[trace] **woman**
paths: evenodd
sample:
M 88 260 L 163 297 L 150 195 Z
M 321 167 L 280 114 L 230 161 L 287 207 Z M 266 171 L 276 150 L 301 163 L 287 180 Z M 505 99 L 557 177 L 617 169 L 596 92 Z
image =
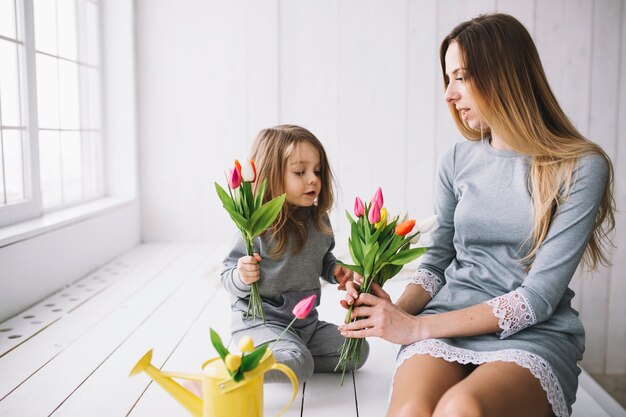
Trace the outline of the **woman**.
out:
M 552 416 L 568 416 L 575 399 L 580 360 L 584 349 L 584 328 L 570 302 L 575 294 L 567 287 L 581 259 L 589 270 L 606 263 L 607 233 L 614 228 L 613 176 L 611 162 L 601 148 L 584 138 L 566 117 L 550 89 L 535 46 L 527 30 L 515 18 L 502 14 L 484 15 L 458 25 L 442 42 L 440 54 L 447 103 L 458 128 L 467 139 L 441 156 L 434 201 L 439 225 L 432 232 L 433 244 L 403 294 L 394 305 L 383 289 L 375 288 L 373 295 L 359 294 L 350 282 L 343 305 L 355 303 L 354 315 L 361 319 L 339 328 L 346 337 L 377 336 L 404 346 L 399 351 L 388 412 L 388 416 Z

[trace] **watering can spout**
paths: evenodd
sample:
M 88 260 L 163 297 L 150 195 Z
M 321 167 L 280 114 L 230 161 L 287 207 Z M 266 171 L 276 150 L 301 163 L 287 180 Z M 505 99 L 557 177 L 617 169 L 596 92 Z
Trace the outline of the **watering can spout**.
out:
M 198 417 L 202 417 L 203 413 L 203 405 L 202 400 L 185 388 L 173 380 L 171 376 L 161 371 L 151 364 L 152 356 L 152 350 L 149 350 L 137 363 L 130 372 L 130 376 L 145 372 L 194 416 Z M 184 374 L 178 374 L 177 377 L 201 381 L 202 375 Z

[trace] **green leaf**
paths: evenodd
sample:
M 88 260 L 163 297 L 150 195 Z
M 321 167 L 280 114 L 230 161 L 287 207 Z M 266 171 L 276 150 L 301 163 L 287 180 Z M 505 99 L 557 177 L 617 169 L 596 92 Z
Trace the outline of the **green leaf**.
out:
M 380 236 L 383 229 L 383 227 L 380 227 L 368 238 L 367 243 L 369 244 L 373 244 L 373 243 L 378 241 L 379 236 Z
M 224 208 L 225 208 L 236 225 L 241 231 L 250 232 L 250 224 L 248 220 L 241 214 L 241 210 L 240 205 L 235 202 L 224 190 L 219 184 L 215 183 L 216 190 Z
M 258 236 L 266 230 L 274 221 L 280 212 L 286 197 L 286 193 L 281 195 L 264 204 L 253 214 L 250 220 L 251 228 L 251 236 L 254 237 Z
M 245 206 L 247 209 L 247 213 L 254 213 L 255 211 L 255 199 L 252 190 L 252 186 L 250 182 L 245 181 L 242 184 L 243 193 L 245 198 Z
M 235 210 L 235 206 L 233 201 L 230 195 L 216 182 L 215 181 L 215 186 L 218 196 L 220 199 L 225 209 L 230 212 Z
M 353 238 L 349 238 L 348 244 L 350 253 L 353 260 L 358 266 L 362 265 L 363 256 L 363 252 L 360 240 L 357 237 L 356 242 Z
M 336 264 L 344 267 L 355 272 L 356 272 L 361 275 L 364 276 L 364 269 L 362 266 L 346 264 L 342 262 L 338 261 L 337 260 Z
M 379 273 L 375 275 L 377 277 L 376 281 L 379 285 L 383 286 L 387 280 L 393 277 L 399 273 L 402 269 L 402 265 L 392 265 L 388 264 L 383 267 L 379 272 Z
M 252 370 L 256 368 L 260 362 L 264 355 L 268 347 L 269 342 L 261 345 L 248 355 L 244 355 L 242 359 L 242 363 L 240 367 L 240 372 L 247 372 Z
M 213 345 L 222 360 L 226 359 L 225 358 L 229 353 L 228 349 L 225 348 L 218 333 L 216 332 L 211 328 L 210 329 L 210 338 Z
M 254 208 L 255 211 L 259 209 L 262 206 L 265 193 L 266 189 L 267 181 L 263 180 L 260 185 L 259 188 L 257 188 L 256 192 Z
M 415 248 L 401 251 L 391 258 L 388 262 L 393 265 L 404 265 L 416 259 L 426 252 L 428 248 L 421 247 L 419 248 Z
M 234 212 L 229 213 L 231 218 L 235 223 L 238 228 L 243 232 L 249 234 L 251 233 L 250 222 L 246 219 L 240 214 L 238 212 L 234 211 Z
M 395 255 L 402 247 L 410 242 L 402 237 L 398 236 L 394 233 L 392 241 L 388 248 L 380 257 L 381 261 L 387 261 Z
M 374 267 L 374 263 L 377 251 L 379 246 L 377 242 L 371 245 L 367 244 L 364 249 L 364 258 L 363 262 L 364 272 L 364 276 L 368 277 L 372 274 Z
M 345 210 L 346 215 L 351 225 L 355 224 L 355 222 L 352 217 L 349 211 L 347 210 Z

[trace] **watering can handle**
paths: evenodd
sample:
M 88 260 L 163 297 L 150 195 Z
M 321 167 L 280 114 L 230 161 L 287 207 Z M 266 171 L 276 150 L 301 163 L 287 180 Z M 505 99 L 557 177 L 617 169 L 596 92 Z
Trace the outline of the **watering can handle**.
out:
M 283 373 L 288 377 L 292 384 L 293 390 L 292 396 L 286 406 L 281 410 L 277 416 L 278 417 L 282 416 L 288 409 L 295 399 L 297 395 L 298 391 L 298 381 L 296 376 L 290 368 L 283 364 L 276 363 L 271 366 L 270 369 L 279 371 Z

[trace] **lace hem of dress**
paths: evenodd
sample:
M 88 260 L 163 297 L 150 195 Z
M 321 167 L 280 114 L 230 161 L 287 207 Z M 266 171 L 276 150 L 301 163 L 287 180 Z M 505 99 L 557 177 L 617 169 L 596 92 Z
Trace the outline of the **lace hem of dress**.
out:
M 432 299 L 444 285 L 443 280 L 436 275 L 432 272 L 423 268 L 419 268 L 415 273 L 411 279 L 409 284 L 414 284 L 422 286 L 425 290 L 429 292 Z
M 451 346 L 437 339 L 427 339 L 403 347 L 399 352 L 396 363 L 396 370 L 406 360 L 417 354 L 425 354 L 451 362 L 457 362 L 463 364 L 471 363 L 477 365 L 497 361 L 512 362 L 529 370 L 540 382 L 554 413 L 558 417 L 568 417 L 569 413 L 563 390 L 550 364 L 541 356 L 518 349 L 506 349 L 495 351 L 480 352 Z
M 502 331 L 500 338 L 504 339 L 536 323 L 537 322 L 535 314 L 528 299 L 521 293 L 516 290 L 484 302 L 492 307 L 493 314 L 499 319 L 498 324 Z

